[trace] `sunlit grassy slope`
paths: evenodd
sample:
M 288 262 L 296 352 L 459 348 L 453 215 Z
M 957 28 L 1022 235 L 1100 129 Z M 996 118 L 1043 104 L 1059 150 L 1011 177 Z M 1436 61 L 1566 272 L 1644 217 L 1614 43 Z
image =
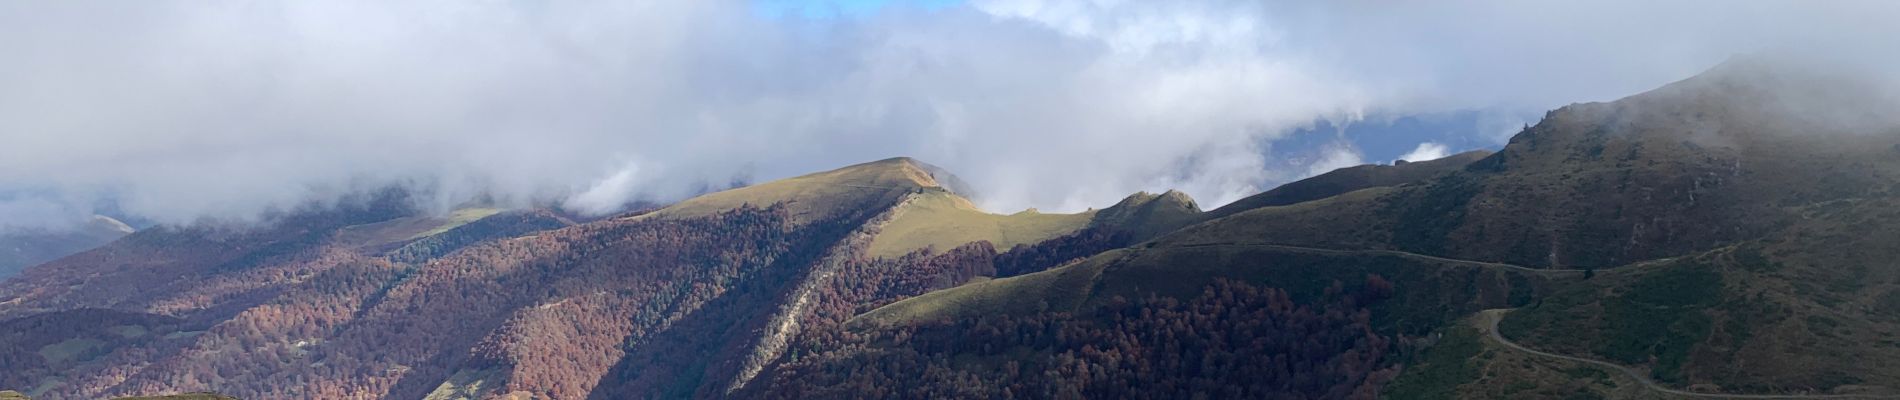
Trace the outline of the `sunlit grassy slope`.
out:
M 907 195 L 920 192 L 924 189 L 941 187 L 928 171 L 913 159 L 900 157 L 866 163 L 699 196 L 636 218 L 678 218 L 711 215 L 745 206 L 764 207 L 783 202 L 792 212 L 796 222 L 809 222 L 823 219 L 828 216 L 839 215 L 857 208 L 892 204 Z
M 1175 191 L 1161 195 L 1140 193 L 1108 209 L 1068 214 L 1046 213 L 1029 210 L 1012 214 L 996 214 L 979 209 L 971 201 L 941 183 L 955 180 L 938 169 L 912 159 L 899 157 L 699 196 L 638 218 L 674 218 L 708 215 L 745 206 L 762 207 L 782 203 L 791 209 L 797 222 L 808 222 L 858 209 L 896 206 L 870 246 L 871 256 L 896 257 L 920 249 L 933 248 L 939 251 L 978 241 L 988 241 L 1003 251 L 1020 244 L 1032 244 L 1074 232 L 1093 225 L 1111 224 L 1117 227 L 1147 231 L 1169 230 L 1191 221 L 1191 215 L 1200 212 L 1191 199 Z M 1113 215 L 1112 221 L 1096 218 L 1103 215 Z
M 1543 291 L 1551 282 L 1578 279 L 1577 274 L 1535 271 L 1493 264 L 1448 260 L 1386 251 L 1342 251 L 1281 246 L 1248 240 L 1244 235 L 1236 235 L 1228 242 L 1182 241 L 1170 235 L 1136 247 L 1111 251 L 1058 268 L 1021 276 L 983 281 L 903 300 L 861 315 L 851 323 L 863 328 L 939 320 L 956 320 L 985 314 L 1080 310 L 1120 297 L 1191 296 L 1221 278 L 1286 288 L 1294 297 L 1317 296 L 1335 281 L 1356 282 L 1373 273 L 1401 283 L 1398 300 L 1378 316 L 1380 325 L 1419 334 L 1444 322 L 1486 307 L 1502 307 L 1527 301 L 1533 293 Z M 1213 231 L 1243 232 L 1248 219 L 1220 219 L 1197 227 L 1199 232 Z M 1253 212 L 1283 212 L 1273 207 Z
M 435 235 L 499 213 L 503 210 L 496 208 L 465 208 L 452 211 L 449 215 L 441 219 L 441 223 L 430 229 L 413 235 L 408 239 L 417 239 Z
M 1032 244 L 1073 232 L 1086 226 L 1097 212 L 1093 210 L 1071 214 L 1045 214 L 1032 210 L 1006 215 L 989 213 L 975 207 L 969 200 L 944 190 L 927 190 L 900 205 L 872 242 L 869 251 L 872 256 L 897 257 L 914 250 L 928 247 L 942 250 L 977 241 L 989 241 L 999 249 L 1006 249 L 1019 244 Z
M 436 235 L 484 218 L 498 214 L 503 211 L 495 208 L 465 208 L 456 210 L 445 216 L 415 216 L 398 218 L 374 223 L 346 227 L 338 232 L 339 241 L 358 248 L 369 249 L 397 245 L 401 243 Z
M 982 211 L 950 186 L 957 179 L 940 169 L 910 158 L 892 158 L 700 196 L 637 218 L 675 218 L 708 215 L 745 206 L 762 207 L 782 203 L 791 209 L 797 222 L 808 222 L 858 209 L 895 206 L 869 247 L 869 256 L 896 257 L 922 249 L 946 250 L 977 241 L 988 241 L 1001 252 L 1022 244 L 1033 244 L 1093 227 L 1123 231 L 1137 241 L 1146 240 L 1188 225 L 1257 208 L 1297 203 L 1367 188 L 1416 182 L 1457 169 L 1488 154 L 1482 151 L 1461 154 L 1439 160 L 1391 166 L 1363 166 L 1343 169 L 1300 181 L 1226 206 L 1214 212 L 1203 213 L 1195 201 L 1182 192 L 1137 193 L 1109 207 L 1070 214 L 1048 213 L 1028 210 L 1007 215 Z

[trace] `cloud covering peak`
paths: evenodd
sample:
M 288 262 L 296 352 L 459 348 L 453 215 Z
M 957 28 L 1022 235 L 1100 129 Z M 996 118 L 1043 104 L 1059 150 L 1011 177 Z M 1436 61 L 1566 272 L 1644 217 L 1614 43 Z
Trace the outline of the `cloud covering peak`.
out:
M 390 185 L 408 185 L 437 210 L 480 197 L 507 205 L 558 204 L 606 213 L 632 199 L 673 200 L 740 178 L 772 179 L 902 154 L 927 160 L 964 176 L 991 210 L 1070 210 L 1105 205 L 1133 191 L 1178 188 L 1215 206 L 1333 164 L 1363 159 L 1352 147 L 1323 150 L 1324 156 L 1294 167 L 1268 158 L 1277 140 L 1320 119 L 1345 122 L 1373 113 L 1397 115 L 1489 107 L 1540 108 L 1629 94 L 1693 74 L 1735 53 L 1820 40 L 1847 52 L 1900 34 L 1873 16 L 1900 16 L 1893 3 L 1717 2 L 1470 2 L 1427 4 L 1352 2 L 998 0 L 914 7 L 901 3 L 835 17 L 761 12 L 757 2 L 664 0 L 639 2 L 136 2 L 24 2 L 0 4 L 0 105 L 0 226 L 49 224 L 90 214 L 89 208 L 107 198 L 126 213 L 170 223 L 254 218 L 264 212 Z

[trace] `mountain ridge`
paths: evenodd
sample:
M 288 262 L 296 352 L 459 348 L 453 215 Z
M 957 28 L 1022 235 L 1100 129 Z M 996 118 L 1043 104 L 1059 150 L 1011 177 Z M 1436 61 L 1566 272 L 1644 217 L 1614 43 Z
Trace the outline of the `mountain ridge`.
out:
M 1075 214 L 990 214 L 975 207 L 961 179 L 913 158 L 889 158 L 704 195 L 667 206 L 578 223 L 551 210 L 471 210 L 457 218 L 422 215 L 398 192 L 325 210 L 297 210 L 260 229 L 237 232 L 163 226 L 30 269 L 0 286 L 0 382 L 58 399 L 209 390 L 262 398 L 833 398 L 837 397 L 1094 398 L 1193 396 L 1375 398 L 1391 387 L 1469 398 L 1554 397 L 1577 393 L 1640 398 L 1645 388 L 1527 364 L 1507 348 L 1486 347 L 1468 330 L 1474 313 L 1507 308 L 1497 332 L 1528 349 L 1576 358 L 1610 360 L 1672 389 L 1750 394 L 1898 393 L 1900 271 L 1891 267 L 1900 235 L 1900 124 L 1883 127 L 1858 90 L 1743 58 L 1689 79 L 1614 101 L 1565 106 L 1517 134 L 1498 152 L 1467 152 L 1438 160 L 1334 170 L 1207 211 L 1181 192 L 1135 193 L 1111 206 Z M 1840 106 L 1825 116 L 1802 111 Z
M 1170 233 L 1147 243 L 1034 274 L 981 282 L 900 301 L 860 316 L 853 325 L 866 331 L 966 329 L 940 323 L 1001 315 L 1057 319 L 1113 305 L 1118 298 L 1189 296 L 1208 279 L 1236 279 L 1279 287 L 1304 287 L 1300 273 L 1329 275 L 1371 273 L 1400 283 L 1394 308 L 1373 308 L 1373 321 L 1401 334 L 1426 334 L 1481 309 L 1522 307 L 1503 319 L 1504 335 L 1543 350 L 1632 364 L 1675 388 L 1745 394 L 1820 393 L 1893 394 L 1900 384 L 1881 367 L 1900 358 L 1870 344 L 1894 342 L 1878 302 L 1892 296 L 1893 269 L 1879 262 L 1892 246 L 1874 245 L 1900 223 L 1882 212 L 1895 194 L 1900 126 L 1828 125 L 1810 133 L 1788 115 L 1818 104 L 1782 104 L 1813 99 L 1774 97 L 1776 82 L 1813 82 L 1803 77 L 1765 79 L 1753 75 L 1789 73 L 1740 59 L 1703 75 L 1613 102 L 1568 105 L 1513 138 L 1503 150 L 1416 184 L 1371 188 L 1308 202 L 1246 210 Z M 1522 266 L 1472 275 L 1437 260 Z M 1484 283 L 1472 298 L 1447 297 L 1463 279 Z M 1471 382 L 1446 382 L 1468 397 L 1492 396 Z M 1355 261 L 1354 257 L 1414 254 L 1413 260 Z M 1850 96 L 1830 98 L 1840 108 L 1867 107 Z M 1532 376 L 1507 365 L 1486 363 L 1489 368 Z M 1580 269 L 1591 274 L 1551 275 L 1555 269 Z M 1567 378 L 1544 376 L 1529 389 Z M 1809 94 L 1845 92 L 1804 87 Z

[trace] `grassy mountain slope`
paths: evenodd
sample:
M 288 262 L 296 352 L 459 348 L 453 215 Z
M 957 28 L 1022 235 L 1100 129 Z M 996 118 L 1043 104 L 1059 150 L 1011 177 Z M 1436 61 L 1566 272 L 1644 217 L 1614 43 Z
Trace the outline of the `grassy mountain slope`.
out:
M 1202 220 L 1210 220 L 1264 207 L 1282 206 L 1322 199 L 1366 188 L 1393 186 L 1422 181 L 1444 174 L 1463 169 L 1467 165 L 1489 156 L 1492 152 L 1484 150 L 1476 150 L 1457 154 L 1438 159 L 1418 162 L 1403 162 L 1393 165 L 1363 165 L 1338 169 L 1309 178 L 1285 184 L 1262 193 L 1246 197 L 1202 215 Z
M 979 282 L 932 293 L 886 306 L 860 316 L 855 322 L 867 327 L 899 325 L 934 320 L 953 320 L 994 313 L 1072 312 L 1105 303 L 1114 298 L 1138 298 L 1154 295 L 1177 297 L 1192 295 L 1217 280 L 1225 279 L 1286 289 L 1296 298 L 1316 297 L 1332 282 L 1358 280 L 1371 273 L 1402 281 L 1396 305 L 1407 309 L 1382 315 L 1391 326 L 1427 332 L 1443 320 L 1481 309 L 1524 303 L 1549 280 L 1577 279 L 1580 275 L 1573 271 L 1542 271 L 1496 264 L 1451 260 L 1394 252 L 1366 251 L 1341 251 L 1240 242 L 1212 245 L 1169 246 L 1165 240 L 1153 245 L 1110 251 L 1080 262 L 1033 274 Z
M 707 216 L 746 206 L 761 208 L 783 203 L 796 222 L 808 222 L 854 213 L 852 207 L 895 202 L 904 196 L 920 192 L 927 188 L 943 188 L 923 164 L 907 157 L 898 157 L 708 194 L 683 201 L 639 218 L 678 218 Z
M 1005 251 L 1019 245 L 1030 245 L 1078 232 L 1087 227 L 1127 234 L 1124 245 L 1147 240 L 1189 225 L 1263 207 L 1290 205 L 1329 197 L 1362 189 L 1400 185 L 1420 181 L 1456 170 L 1489 154 L 1485 151 L 1471 151 L 1436 160 L 1396 165 L 1367 165 L 1345 168 L 1287 184 L 1214 210 L 1203 212 L 1193 199 L 1178 191 L 1168 191 L 1160 194 L 1136 193 L 1109 207 L 1075 214 L 1045 214 L 1031 210 L 1009 215 L 991 214 L 980 210 L 955 192 L 941 189 L 924 190 L 901 205 L 891 221 L 884 225 L 871 250 L 872 256 L 893 257 L 922 248 L 946 249 L 971 242 L 986 241 Z
M 1619 268 L 1587 283 L 1566 288 L 1540 303 L 1511 314 L 1503 319 L 1503 333 L 1529 347 L 1637 367 L 1667 387 L 1734 393 L 1899 393 L 1900 342 L 1891 309 L 1900 303 L 1893 239 L 1900 222 L 1895 213 L 1895 172 L 1900 163 L 1900 125 L 1882 112 L 1894 104 L 1829 75 L 1803 74 L 1766 65 L 1732 63 L 1708 74 L 1598 109 L 1604 119 L 1654 114 L 1635 107 L 1666 110 L 1694 124 L 1667 125 L 1682 141 L 1725 156 L 1730 172 L 1704 175 L 1685 184 L 1684 214 L 1701 215 L 1693 239 L 1739 238 L 1685 253 L 1669 262 Z M 1640 124 L 1625 129 L 1639 132 L 1656 131 Z
M 1446 328 L 1429 349 L 1409 355 L 1404 372 L 1384 388 L 1385 398 L 1393 400 L 1458 399 L 1510 399 L 1537 398 L 1587 400 L 1600 399 L 1653 400 L 1681 398 L 1671 394 L 1654 392 L 1620 371 L 1592 364 L 1531 354 L 1511 348 L 1495 340 L 1491 334 L 1492 323 L 1504 310 L 1487 310 Z
M 993 214 L 980 210 L 955 190 L 968 190 L 944 186 L 958 179 L 941 169 L 903 156 L 710 194 L 682 202 L 640 218 L 696 216 L 746 205 L 763 206 L 784 202 L 798 219 L 826 216 L 843 212 L 835 205 L 856 204 L 872 199 L 901 199 L 896 213 L 883 225 L 871 245 L 870 256 L 895 258 L 915 250 L 933 248 L 940 251 L 983 240 L 1002 250 L 1043 242 L 1092 227 L 1128 233 L 1130 243 L 1154 237 L 1186 225 L 1253 208 L 1312 200 L 1360 189 L 1415 182 L 1464 165 L 1488 153 L 1469 152 L 1438 160 L 1392 166 L 1363 166 L 1347 168 L 1299 181 L 1205 214 L 1183 193 L 1172 191 L 1160 194 L 1137 193 L 1110 207 L 1073 214 L 1048 214 L 1030 210 L 1012 214 Z
M 994 247 L 1007 251 L 1081 233 L 1087 228 L 1127 235 L 1113 247 L 1120 247 L 1198 221 L 1201 211 L 1192 199 L 1180 192 L 1170 191 L 1159 195 L 1143 192 L 1134 194 L 1107 208 L 1070 214 L 1047 214 L 1032 210 L 1006 215 L 988 213 L 978 209 L 966 199 L 947 191 L 927 190 L 899 205 L 888 224 L 884 224 L 871 244 L 870 255 L 880 257 L 896 257 L 915 250 L 928 248 L 945 249 L 980 241 L 991 243 Z
M 1890 265 L 1900 251 L 1891 244 L 1900 239 L 1900 215 L 1893 212 L 1900 201 L 1882 198 L 1836 201 L 1799 208 L 1800 222 L 1772 236 L 1686 257 L 1664 264 L 1608 271 L 1588 283 L 1564 289 L 1539 304 L 1514 312 L 1504 320 L 1503 333 L 1526 346 L 1646 368 L 1655 380 L 1674 386 L 1751 393 L 1894 391 L 1900 383 L 1900 321 L 1900 270 Z
M 1073 232 L 1087 225 L 1094 213 L 1062 214 L 1044 214 L 1031 211 L 1007 215 L 984 212 L 940 181 L 939 176 L 948 181 L 956 179 L 939 168 L 905 157 L 898 157 L 709 194 L 691 199 L 636 218 L 676 218 L 702 216 L 745 206 L 762 207 L 783 204 L 798 222 L 821 219 L 858 211 L 851 208 L 874 203 L 897 203 L 897 210 L 877 233 L 870 250 L 871 256 L 895 258 L 919 249 L 933 248 L 940 251 L 979 241 L 988 241 L 1005 249 L 1020 244 L 1031 244 Z
M 1505 335 L 1554 352 L 1606 359 L 1643 369 L 1671 387 L 1753 393 L 1823 392 L 1888 393 L 1895 389 L 1893 331 L 1886 315 L 1896 273 L 1891 261 L 1892 194 L 1900 179 L 1900 125 L 1874 110 L 1892 102 L 1856 86 L 1785 64 L 1740 58 L 1694 78 L 1614 102 L 1566 106 L 1517 136 L 1501 151 L 1417 184 L 1379 187 L 1301 203 L 1253 208 L 1182 229 L 1143 244 L 1044 272 L 977 283 L 920 296 L 867 312 L 853 322 L 863 330 L 908 329 L 995 315 L 1042 316 L 1091 313 L 1118 298 L 1186 297 L 1222 279 L 1286 289 L 1297 300 L 1324 281 L 1374 273 L 1395 282 L 1396 295 L 1370 309 L 1375 328 L 1402 336 L 1427 334 L 1480 308 L 1525 305 L 1505 319 Z M 1513 383 L 1535 391 L 1575 382 L 1558 379 L 1531 379 Z M 1581 272 L 1562 268 L 1615 268 L 1584 281 Z M 1028 353 L 1026 360 L 1060 355 Z
M 1033 244 L 1076 231 L 1086 226 L 1095 215 L 1093 211 L 1071 214 L 1045 214 L 1030 210 L 1008 215 L 991 214 L 977 208 L 966 199 L 944 190 L 932 189 L 919 193 L 898 206 L 892 220 L 884 225 L 871 244 L 870 255 L 881 257 L 896 257 L 917 249 L 930 248 L 945 250 L 971 242 L 986 241 L 1005 249 L 1021 244 Z
M 1900 180 L 1900 159 L 1893 156 L 1900 134 L 1859 117 L 1832 118 L 1802 111 L 1828 100 L 1847 109 L 1864 108 L 1856 90 L 1773 64 L 1743 59 L 1725 64 L 1700 76 L 1615 102 L 1572 105 L 1550 113 L 1545 120 L 1514 137 L 1503 150 L 1425 184 L 1392 187 L 1375 193 L 1357 193 L 1323 207 L 1261 208 L 1227 217 L 1244 220 L 1248 234 L 1269 242 L 1317 247 L 1390 249 L 1448 257 L 1541 266 L 1607 267 L 1709 249 L 1767 234 L 1793 218 L 1787 207 L 1837 199 L 1884 195 Z M 1229 232 L 1177 235 L 1185 243 L 1221 241 Z M 1841 94 L 1817 99 L 1808 85 L 1834 85 L 1818 90 Z
M 1182 192 L 1170 190 L 1160 194 L 1140 192 L 1126 198 L 1114 205 L 1100 211 L 1090 223 L 1092 227 L 1113 229 L 1128 232 L 1132 241 L 1141 241 L 1205 219 L 1205 215 L 1195 201 Z

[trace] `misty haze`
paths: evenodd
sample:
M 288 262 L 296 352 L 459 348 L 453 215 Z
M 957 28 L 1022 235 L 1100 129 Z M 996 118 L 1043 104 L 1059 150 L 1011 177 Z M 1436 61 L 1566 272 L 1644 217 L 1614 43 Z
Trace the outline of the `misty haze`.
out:
M 1900 3 L 1885 1 L 1612 1 L 1307 2 L 1268 0 L 752 0 L 284 2 L 79 0 L 0 4 L 0 399 L 1307 399 L 1900 399 L 1900 39 Z

